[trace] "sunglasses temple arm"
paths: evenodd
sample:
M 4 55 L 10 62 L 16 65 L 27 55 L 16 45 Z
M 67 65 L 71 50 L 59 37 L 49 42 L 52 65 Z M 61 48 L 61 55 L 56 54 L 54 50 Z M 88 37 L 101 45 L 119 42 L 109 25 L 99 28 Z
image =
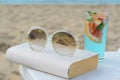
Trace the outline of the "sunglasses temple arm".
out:
M 76 43 L 77 41 L 77 46 L 78 48 L 82 48 L 83 46 L 83 41 L 77 40 Z

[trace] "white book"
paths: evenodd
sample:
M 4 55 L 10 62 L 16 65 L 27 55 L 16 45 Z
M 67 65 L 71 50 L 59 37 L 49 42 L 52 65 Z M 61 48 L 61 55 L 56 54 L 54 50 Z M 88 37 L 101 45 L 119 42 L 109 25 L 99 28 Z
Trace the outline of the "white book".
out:
M 104 61 L 100 62 L 99 61 L 98 68 L 94 70 L 82 75 L 72 79 L 67 79 L 55 76 L 44 72 L 32 69 L 24 66 L 20 66 L 20 73 L 24 79 L 25 80 L 120 80 L 120 67 L 119 69 L 120 65 L 120 52 L 118 51 L 115 51 L 111 52 L 107 52 L 105 53 L 105 57 Z
M 50 74 L 43 72 L 32 69 L 28 68 L 24 66 L 20 66 L 20 73 L 24 79 L 25 80 L 67 80 L 67 79 L 60 77 Z
M 94 53 L 81 50 L 78 49 L 76 52 L 73 56 L 62 56 L 56 53 L 55 52 L 52 47 L 49 43 L 43 51 L 37 51 L 31 50 L 28 44 L 29 43 L 25 43 L 20 45 L 19 45 L 8 49 L 7 52 L 6 56 L 8 60 L 12 61 L 19 64 L 32 68 L 38 70 L 52 74 L 58 76 L 65 78 L 71 78 L 75 77 L 92 70 L 96 68 L 97 67 L 98 59 L 98 55 Z

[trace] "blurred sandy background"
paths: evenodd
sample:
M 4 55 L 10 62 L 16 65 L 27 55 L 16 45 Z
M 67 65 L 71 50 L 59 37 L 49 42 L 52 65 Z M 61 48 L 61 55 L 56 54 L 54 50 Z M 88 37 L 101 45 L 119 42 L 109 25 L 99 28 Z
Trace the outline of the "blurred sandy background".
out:
M 55 31 L 61 29 L 59 30 L 63 29 L 77 33 L 78 40 L 82 42 L 80 46 L 80 48 L 84 49 L 83 48 L 83 27 L 82 23 L 83 17 L 83 12 L 87 10 L 105 11 L 110 12 L 109 23 L 109 27 L 107 41 L 107 46 L 106 50 L 109 51 L 117 50 L 120 45 L 120 5 L 0 5 L 0 80 L 22 80 L 18 71 L 18 65 L 15 64 L 10 62 L 5 59 L 5 53 L 7 48 L 20 43 L 27 41 L 27 33 L 30 27 L 34 25 L 43 27 L 48 31 L 46 32 L 51 33 Z

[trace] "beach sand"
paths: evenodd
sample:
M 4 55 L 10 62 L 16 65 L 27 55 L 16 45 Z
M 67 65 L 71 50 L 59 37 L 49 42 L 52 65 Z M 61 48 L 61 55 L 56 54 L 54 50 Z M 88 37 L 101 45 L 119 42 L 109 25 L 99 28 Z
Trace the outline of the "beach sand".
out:
M 27 41 L 27 33 L 32 26 L 40 26 L 45 28 L 48 34 L 50 34 L 58 30 L 59 30 L 63 29 L 71 32 L 76 33 L 77 38 L 79 42 L 79 48 L 83 49 L 83 20 L 84 16 L 83 12 L 89 10 L 93 10 L 103 12 L 108 12 L 110 13 L 109 20 L 109 26 L 107 38 L 107 45 L 106 50 L 109 51 L 113 51 L 117 50 L 120 46 L 120 20 L 119 15 L 120 9 L 120 5 L 0 5 L 0 80 L 22 80 L 18 71 L 18 65 L 10 62 L 5 59 L 5 55 L 6 49 L 14 45 L 16 45 Z

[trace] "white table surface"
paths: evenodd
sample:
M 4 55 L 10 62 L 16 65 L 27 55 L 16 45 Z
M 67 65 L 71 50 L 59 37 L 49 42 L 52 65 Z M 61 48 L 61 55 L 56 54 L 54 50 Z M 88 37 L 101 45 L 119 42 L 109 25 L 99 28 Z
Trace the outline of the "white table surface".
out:
M 119 51 L 107 52 L 105 53 L 105 57 L 104 61 L 99 62 L 97 69 L 96 69 L 85 74 L 81 75 L 80 76 L 73 79 L 71 80 L 120 80 L 120 48 Z M 20 72 L 24 79 L 25 80 L 65 80 L 67 79 L 63 79 L 59 77 L 58 77 L 48 74 L 46 74 L 42 72 L 32 69 L 22 66 L 20 68 Z

